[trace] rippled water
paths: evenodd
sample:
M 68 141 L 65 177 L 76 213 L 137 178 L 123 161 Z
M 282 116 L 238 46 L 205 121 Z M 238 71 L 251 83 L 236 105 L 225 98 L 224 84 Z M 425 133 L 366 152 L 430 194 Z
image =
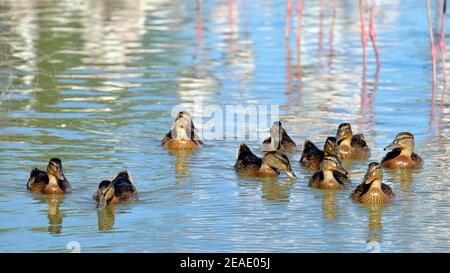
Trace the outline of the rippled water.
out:
M 444 90 L 440 59 L 438 65 L 438 88 L 433 91 L 425 1 L 378 1 L 375 22 L 382 66 L 378 74 L 369 42 L 367 67 L 363 68 L 357 1 L 336 1 L 335 18 L 332 4 L 319 5 L 320 1 L 304 1 L 300 51 L 296 46 L 294 13 L 290 43 L 286 44 L 284 37 L 285 11 L 284 1 L 202 1 L 149 1 L 1 1 L 0 6 L 0 99 L 0 252 L 65 252 L 70 241 L 78 242 L 82 251 L 149 252 L 213 251 L 364 252 L 373 247 L 387 252 L 432 251 L 450 251 L 449 154 L 450 150 L 448 94 Z M 306 137 L 321 145 L 326 136 L 333 135 L 339 122 L 351 122 L 355 131 L 363 131 L 372 149 L 371 161 L 381 160 L 384 148 L 399 131 L 410 131 L 416 136 L 416 150 L 425 160 L 424 170 L 414 171 L 385 171 L 384 181 L 397 193 L 396 202 L 383 207 L 368 207 L 352 203 L 348 198 L 351 190 L 334 192 L 313 190 L 306 186 L 310 174 L 299 168 L 299 153 L 290 156 L 297 180 L 289 180 L 285 176 L 272 180 L 245 179 L 235 175 L 233 168 L 240 139 L 205 141 L 205 148 L 191 154 L 170 152 L 160 146 L 160 141 L 171 125 L 173 106 L 192 103 L 195 96 L 202 96 L 208 105 L 280 105 L 280 119 L 300 148 Z M 61 157 L 66 175 L 72 183 L 73 193 L 63 196 L 42 196 L 26 192 L 26 183 L 31 167 L 45 168 L 50 157 Z M 101 179 L 111 179 L 124 168 L 129 171 L 140 194 L 138 202 L 97 210 L 91 197 Z M 347 162 L 354 186 L 359 184 L 369 162 Z M 247 144 L 259 155 L 259 140 L 247 140 Z M 261 130 L 259 138 L 267 137 L 268 130 Z

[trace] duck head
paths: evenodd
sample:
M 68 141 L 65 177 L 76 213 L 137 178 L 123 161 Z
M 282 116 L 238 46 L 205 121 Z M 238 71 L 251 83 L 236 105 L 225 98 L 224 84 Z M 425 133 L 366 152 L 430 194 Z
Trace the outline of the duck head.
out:
M 282 133 L 284 129 L 283 130 L 282 123 L 279 121 L 275 121 L 272 126 L 270 130 L 270 133 L 273 138 L 279 140 L 281 139 Z
M 47 172 L 49 176 L 53 176 L 54 177 L 58 180 L 66 181 L 66 178 L 64 174 L 61 160 L 58 158 L 51 158 L 49 162 L 47 168 Z
M 193 139 L 195 127 L 194 126 L 191 115 L 187 112 L 186 111 L 183 111 L 179 112 L 175 120 L 172 131 L 171 132 L 173 137 L 178 140 L 186 140 Z
M 266 147 L 262 147 L 262 151 L 266 152 L 279 150 L 278 149 L 280 148 L 282 136 L 284 129 L 283 129 L 280 121 L 275 121 L 270 129 L 271 140 L 269 144 L 266 144 Z
M 188 121 L 192 121 L 192 117 L 189 112 L 184 111 L 180 111 L 177 115 L 176 119 L 174 120 L 176 121 L 180 119 L 184 119 Z
M 368 165 L 368 168 L 365 175 L 363 179 L 363 183 L 371 186 L 380 187 L 381 189 L 381 183 L 383 176 L 383 171 L 381 165 L 377 162 L 373 162 Z
M 338 148 L 337 141 L 335 137 L 328 137 L 325 142 L 323 150 L 324 150 L 325 155 L 332 155 L 337 156 L 338 152 Z
M 112 182 L 108 180 L 103 180 L 100 184 L 98 190 L 98 195 L 97 208 L 103 208 L 114 198 L 115 192 L 114 186 Z
M 291 167 L 289 160 L 286 155 L 283 154 L 279 152 L 270 152 L 265 154 L 262 160 L 264 165 L 265 165 L 271 168 L 277 172 L 282 172 L 289 176 L 291 178 L 296 178 L 296 176 Z
M 406 152 L 410 154 L 414 151 L 415 144 L 414 137 L 411 133 L 407 132 L 400 132 L 395 138 L 388 146 L 383 149 L 386 151 L 391 151 L 395 149 L 399 149 L 403 152 Z
M 343 142 L 350 142 L 353 135 L 351 125 L 348 123 L 343 123 L 339 125 L 336 135 L 336 140 L 338 145 L 339 145 Z
M 328 155 L 324 157 L 324 159 L 321 164 L 321 168 L 323 172 L 333 172 L 335 171 L 340 173 L 346 176 L 348 175 L 348 171 L 345 168 L 340 160 L 335 156 Z

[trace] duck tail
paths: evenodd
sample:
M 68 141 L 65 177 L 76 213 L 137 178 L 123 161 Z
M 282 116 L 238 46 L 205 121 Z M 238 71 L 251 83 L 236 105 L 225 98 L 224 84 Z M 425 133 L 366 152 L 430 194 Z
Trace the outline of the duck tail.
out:
M 367 143 L 365 138 L 363 134 L 362 133 L 358 133 L 360 134 L 353 135 L 351 142 L 352 144 L 350 145 L 358 147 L 363 147 L 367 146 Z
M 131 182 L 132 179 L 131 178 L 130 174 L 125 170 L 126 171 L 121 171 L 116 177 L 113 181 L 113 182 L 118 181 L 123 181 L 123 180 Z
M 309 151 L 313 149 L 318 149 L 316 145 L 311 141 L 309 140 L 305 140 L 303 148 L 303 152 L 305 152 Z
M 290 142 L 294 143 L 294 142 L 290 136 L 289 136 L 284 128 L 282 128 L 282 133 L 281 131 L 282 135 L 282 139 L 286 140 Z
M 361 133 L 354 135 L 354 138 L 357 139 L 361 139 L 361 140 L 365 141 L 365 138 L 363 134 L 364 133 Z
M 248 155 L 250 154 L 253 155 L 252 151 L 250 149 L 246 144 L 242 143 L 239 148 L 238 153 L 238 157 L 236 158 L 241 159 L 242 159 Z
M 38 176 L 42 171 L 38 170 L 40 169 L 35 168 L 33 169 L 32 169 L 29 176 L 30 178 Z

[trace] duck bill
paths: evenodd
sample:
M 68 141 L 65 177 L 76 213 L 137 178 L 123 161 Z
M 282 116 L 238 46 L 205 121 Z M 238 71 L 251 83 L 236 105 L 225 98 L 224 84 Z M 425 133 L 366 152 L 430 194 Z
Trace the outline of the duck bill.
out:
M 98 204 L 97 202 L 97 207 L 98 209 L 102 209 L 105 208 L 107 203 L 106 200 L 105 196 L 103 194 L 99 200 Z
M 67 181 L 67 180 L 62 170 L 59 170 L 57 175 L 57 179 L 63 181 Z
M 290 170 L 286 171 L 283 172 L 290 178 L 293 179 L 297 178 L 297 177 L 293 171 L 292 170 L 291 168 Z
M 367 175 L 366 175 L 363 180 L 363 184 L 370 185 L 371 185 L 374 180 L 372 176 L 371 175 L 371 174 Z
M 340 133 L 339 132 L 336 136 L 336 144 L 338 145 L 343 141 L 347 138 L 346 137 L 344 134 Z
M 367 172 L 363 178 L 363 184 L 371 185 L 374 180 L 373 172 L 369 171 L 370 172 Z
M 338 172 L 346 176 L 348 175 L 348 172 L 343 165 L 340 165 L 338 169 L 337 168 L 337 172 Z
M 391 151 L 396 148 L 398 148 L 398 146 L 396 142 L 394 140 L 393 142 L 389 144 L 389 145 L 384 148 L 384 151 Z
M 346 176 L 348 176 L 348 170 L 347 172 L 344 168 L 344 170 L 339 170 L 338 172 Z
M 100 208 L 105 208 L 108 203 L 108 200 L 111 200 L 114 196 L 114 187 L 112 183 L 110 183 L 101 193 L 97 204 L 97 208 L 102 209 Z M 116 179 L 121 175 L 127 175 L 128 177 L 128 173 L 125 171 L 126 172 L 121 172 Z

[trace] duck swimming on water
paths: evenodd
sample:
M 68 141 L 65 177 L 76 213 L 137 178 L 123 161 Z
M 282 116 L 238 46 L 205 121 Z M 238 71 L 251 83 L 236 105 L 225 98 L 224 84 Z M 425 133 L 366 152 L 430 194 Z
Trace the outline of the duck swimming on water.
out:
M 340 160 L 335 156 L 329 155 L 325 156 L 321 164 L 321 170 L 317 172 L 310 178 L 309 183 L 309 187 L 320 189 L 347 189 L 351 185 L 351 181 L 348 178 L 348 172 L 345 168 Z
M 364 159 L 368 157 L 370 153 L 370 150 L 362 133 L 353 135 L 352 129 L 350 123 L 343 123 L 339 125 L 336 136 L 338 147 L 339 158 L 344 159 Z
M 193 123 L 191 115 L 188 112 L 182 111 L 178 113 L 178 114 L 174 122 L 172 130 L 166 134 L 161 143 L 161 145 L 167 148 L 174 149 L 194 149 L 203 147 L 203 142 L 199 138 L 196 133 L 196 129 Z
M 287 156 L 277 151 L 269 152 L 265 154 L 263 158 L 260 158 L 253 154 L 249 147 L 245 144 L 241 144 L 238 153 L 238 157 L 234 167 L 235 171 L 240 175 L 244 176 L 263 177 L 276 177 L 282 172 L 289 176 L 291 178 L 297 178 L 292 169 Z
M 137 200 L 138 196 L 137 190 L 132 183 L 131 175 L 126 171 L 122 171 L 117 175 L 115 179 L 111 181 L 107 180 L 103 180 L 99 185 L 98 189 L 93 197 L 97 202 L 97 208 L 103 208 L 109 204 L 115 204 L 124 202 L 133 201 Z
M 272 126 L 270 130 L 271 136 L 263 141 L 260 147 L 261 151 L 265 152 L 276 151 L 291 153 L 294 153 L 296 150 L 296 145 L 294 141 L 290 138 L 286 131 L 282 126 L 281 121 L 275 121 Z
M 422 168 L 423 163 L 423 159 L 418 155 L 414 152 L 415 144 L 414 137 L 411 133 L 407 132 L 400 132 L 396 137 L 393 142 L 383 149 L 389 151 L 381 161 L 381 165 L 386 168 L 393 168 L 418 169 Z
M 383 183 L 382 184 L 383 172 L 381 165 L 377 162 L 373 162 L 369 164 L 369 165 L 366 173 L 361 184 L 352 192 L 351 197 L 354 201 L 364 203 L 374 203 L 378 204 L 387 203 L 391 201 L 395 198 L 395 194 L 392 190 L 391 187 Z
M 330 155 L 338 157 L 338 148 L 336 138 L 332 137 L 328 137 L 325 142 L 323 150 L 320 150 L 313 142 L 309 140 L 305 140 L 302 154 L 300 160 L 301 165 L 308 170 L 318 172 L 320 168 L 322 162 L 325 156 Z
M 47 168 L 47 172 L 40 170 L 36 168 L 31 171 L 29 177 L 27 184 L 27 189 L 32 192 L 50 194 L 58 194 L 69 193 L 72 189 L 70 184 L 67 180 L 64 174 L 61 160 L 58 158 L 52 158 L 49 162 Z

